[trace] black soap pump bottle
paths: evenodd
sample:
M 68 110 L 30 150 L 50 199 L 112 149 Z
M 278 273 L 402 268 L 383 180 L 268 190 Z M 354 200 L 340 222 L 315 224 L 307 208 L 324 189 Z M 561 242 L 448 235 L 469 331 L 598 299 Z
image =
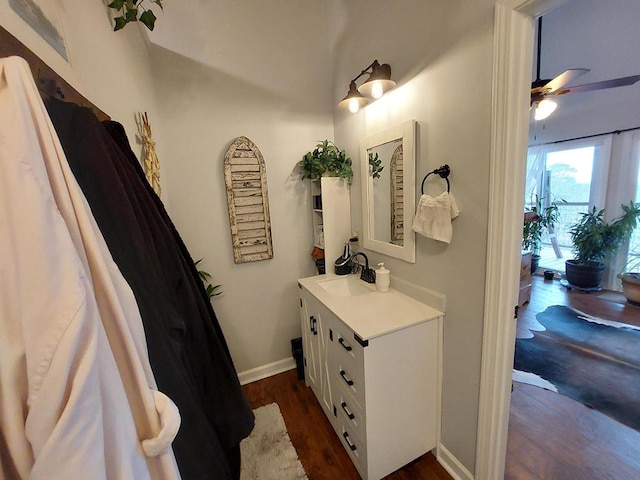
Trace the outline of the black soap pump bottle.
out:
M 343 254 L 335 260 L 334 267 L 335 265 L 335 275 L 345 275 L 350 274 L 352 270 L 351 261 L 352 256 L 350 250 L 350 243 L 346 241 Z

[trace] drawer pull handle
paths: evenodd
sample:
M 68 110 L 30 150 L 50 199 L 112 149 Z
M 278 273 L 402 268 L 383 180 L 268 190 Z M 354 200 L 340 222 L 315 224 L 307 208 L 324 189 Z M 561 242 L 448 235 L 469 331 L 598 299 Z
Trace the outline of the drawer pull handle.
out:
M 349 438 L 348 432 L 343 432 L 343 437 L 344 437 L 346 442 L 351 450 L 354 451 L 357 449 L 356 445 L 352 443 L 351 442 Z
M 343 338 L 341 336 L 338 341 L 345 350 L 349 352 L 353 350 L 353 347 L 345 342 Z
M 346 402 L 342 402 L 341 405 L 342 408 L 346 414 L 349 419 L 352 420 L 355 418 L 355 415 L 351 412 L 348 410 Z
M 315 335 L 317 335 L 318 334 L 316 324 L 317 326 L 317 319 L 313 316 L 311 316 L 309 317 L 310 321 L 310 331 Z
M 344 370 L 340 370 L 340 374 L 343 379 L 349 386 L 353 386 L 354 382 L 346 376 L 346 372 Z

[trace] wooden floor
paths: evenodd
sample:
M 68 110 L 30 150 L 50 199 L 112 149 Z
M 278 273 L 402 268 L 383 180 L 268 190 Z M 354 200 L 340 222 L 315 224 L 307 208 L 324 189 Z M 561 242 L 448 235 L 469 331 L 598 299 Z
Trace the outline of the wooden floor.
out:
M 604 415 L 562 395 L 522 383 L 514 383 L 511 407 L 505 479 L 514 480 L 553 479 L 610 480 L 640 480 L 640 433 L 615 421 Z M 517 331 L 517 336 L 526 338 L 532 336 L 531 331 L 544 329 L 535 318 L 535 314 L 543 311 L 550 305 L 566 305 L 596 317 L 640 326 L 640 308 L 627 304 L 622 295 L 612 292 L 586 293 L 575 290 L 569 291 L 560 285 L 559 281 L 546 282 L 540 277 L 534 276 L 534 287 L 530 303 L 520 310 Z
M 243 387 L 253 409 L 274 402 L 278 404 L 284 418 L 288 433 L 306 472 L 310 480 L 359 480 L 360 477 L 317 401 L 310 388 L 306 387 L 304 380 L 298 380 L 295 369 L 287 372 L 248 384 Z M 448 480 L 452 478 L 436 460 L 434 456 L 429 453 L 385 478 L 389 480 Z
M 514 383 L 511 407 L 505 480 L 640 480 L 640 433 L 616 422 L 608 417 L 562 395 L 529 385 Z M 254 409 L 276 401 L 282 411 L 289 435 L 310 480 L 356 480 L 360 478 L 310 389 L 296 377 L 296 370 L 245 385 L 244 390 Z M 568 291 L 556 281 L 546 282 L 540 277 L 534 276 L 534 287 L 530 303 L 519 311 L 518 337 L 530 337 L 532 330 L 544 329 L 535 319 L 535 315 L 551 305 L 567 305 L 591 315 L 640 326 L 640 308 L 626 304 L 620 295 L 607 292 L 585 294 L 578 291 Z M 452 479 L 431 454 L 428 454 L 386 478 L 390 480 Z

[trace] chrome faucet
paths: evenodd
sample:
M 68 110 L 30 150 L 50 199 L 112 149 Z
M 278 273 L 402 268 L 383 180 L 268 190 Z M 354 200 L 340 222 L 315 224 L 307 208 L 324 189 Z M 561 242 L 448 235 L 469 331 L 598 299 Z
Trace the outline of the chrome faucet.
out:
M 356 256 L 361 256 L 365 259 L 365 264 L 366 265 L 362 266 L 361 272 L 360 279 L 368 283 L 375 283 L 375 271 L 369 267 L 369 263 L 368 258 L 364 252 L 358 252 L 350 257 L 352 263 Z

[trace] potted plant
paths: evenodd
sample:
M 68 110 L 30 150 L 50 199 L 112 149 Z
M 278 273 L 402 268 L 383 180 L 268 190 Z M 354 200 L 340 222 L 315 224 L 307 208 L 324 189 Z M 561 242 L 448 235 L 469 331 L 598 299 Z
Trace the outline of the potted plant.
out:
M 345 179 L 350 183 L 353 176 L 352 161 L 346 155 L 345 150 L 341 150 L 332 142 L 325 140 L 318 143 L 313 151 L 307 152 L 303 157 L 298 164 L 303 170 L 302 179 L 308 178 L 313 179 L 317 179 L 323 176 L 337 176 Z
M 640 252 L 630 254 L 630 259 L 625 266 L 622 273 L 618 275 L 622 282 L 623 293 L 629 303 L 640 307 Z
M 604 222 L 604 210 L 598 210 L 595 206 L 586 213 L 581 214 L 581 218 L 570 230 L 575 259 L 565 261 L 567 282 L 573 286 L 586 289 L 599 289 L 605 266 L 603 261 L 615 253 L 621 244 L 628 239 L 636 226 L 640 213 L 640 207 L 636 206 L 631 201 L 629 205 L 622 205 L 623 215 L 610 222 Z
M 531 209 L 525 212 L 523 225 L 522 248 L 523 250 L 532 252 L 531 269 L 531 273 L 535 273 L 537 269 L 540 257 L 540 252 L 542 244 L 542 236 L 545 229 L 553 229 L 559 218 L 559 211 L 557 203 L 554 201 L 550 202 L 547 206 L 543 206 L 544 199 L 535 194 Z
M 377 152 L 375 153 L 375 157 L 373 153 L 369 153 L 369 171 L 370 175 L 374 178 L 380 178 L 382 170 L 384 169 L 383 163 L 379 156 Z

